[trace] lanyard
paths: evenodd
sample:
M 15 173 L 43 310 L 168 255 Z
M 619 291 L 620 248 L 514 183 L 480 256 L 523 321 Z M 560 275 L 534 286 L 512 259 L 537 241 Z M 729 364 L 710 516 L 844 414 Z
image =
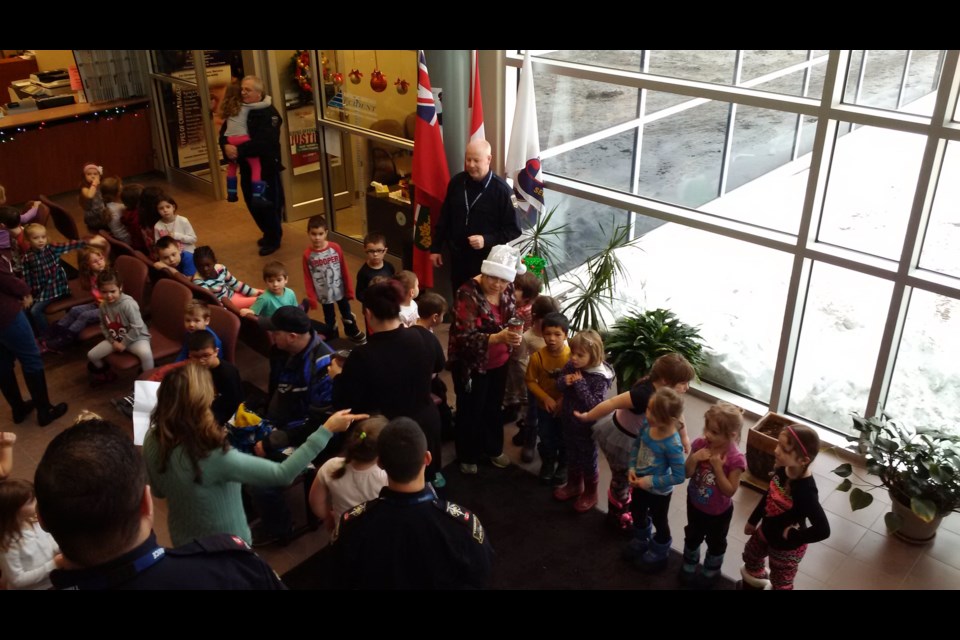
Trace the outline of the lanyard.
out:
M 488 177 L 478 195 L 474 198 L 473 202 L 468 202 L 467 187 L 467 182 L 464 183 L 464 200 L 466 208 L 466 215 L 465 226 L 468 226 L 469 222 L 469 216 L 472 208 L 480 198 L 491 181 L 493 173 L 491 169 L 488 174 Z

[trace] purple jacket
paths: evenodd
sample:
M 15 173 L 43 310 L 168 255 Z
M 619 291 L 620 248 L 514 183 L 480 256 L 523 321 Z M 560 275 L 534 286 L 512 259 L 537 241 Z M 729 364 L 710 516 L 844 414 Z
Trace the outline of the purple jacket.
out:
M 611 367 L 605 363 L 601 363 L 593 368 L 582 370 L 582 378 L 571 385 L 567 385 L 566 376 L 577 370 L 569 361 L 563 368 L 557 380 L 557 386 L 562 395 L 561 417 L 565 420 L 569 419 L 578 424 L 589 425 L 593 423 L 582 423 L 573 416 L 573 411 L 586 412 L 602 402 L 612 384 L 615 374 Z

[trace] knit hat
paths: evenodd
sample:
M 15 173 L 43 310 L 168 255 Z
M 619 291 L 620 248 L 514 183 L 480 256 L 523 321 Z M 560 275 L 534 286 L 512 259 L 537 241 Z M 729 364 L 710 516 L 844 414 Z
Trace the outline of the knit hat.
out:
M 500 278 L 509 282 L 513 282 L 518 274 L 522 274 L 526 272 L 526 267 L 520 260 L 519 251 L 513 247 L 506 245 L 496 245 L 491 250 L 487 258 L 482 262 L 481 273 L 485 275 Z
M 103 173 L 103 167 L 91 162 L 88 162 L 83 165 L 81 173 L 85 173 L 88 168 L 96 168 L 101 176 Z

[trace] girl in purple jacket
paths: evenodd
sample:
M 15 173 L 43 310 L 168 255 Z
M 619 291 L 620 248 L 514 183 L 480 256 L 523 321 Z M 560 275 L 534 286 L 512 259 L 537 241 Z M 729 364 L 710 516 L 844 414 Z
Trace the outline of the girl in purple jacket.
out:
M 586 512 L 593 508 L 598 500 L 597 491 L 599 478 L 597 445 L 592 436 L 593 422 L 582 422 L 574 416 L 574 412 L 586 413 L 603 400 L 611 386 L 615 375 L 613 369 L 603 361 L 604 349 L 601 337 L 596 331 L 586 330 L 578 333 L 569 340 L 571 358 L 561 371 L 556 385 L 562 394 L 561 417 L 569 467 L 567 483 L 555 489 L 554 497 L 560 501 L 575 498 L 574 509 L 578 512 Z

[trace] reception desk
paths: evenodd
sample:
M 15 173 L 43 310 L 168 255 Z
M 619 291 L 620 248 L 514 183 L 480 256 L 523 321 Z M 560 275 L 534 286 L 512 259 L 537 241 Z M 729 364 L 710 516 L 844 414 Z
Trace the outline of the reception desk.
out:
M 0 120 L 0 180 L 6 190 L 8 203 L 13 204 L 36 198 L 40 194 L 52 195 L 72 190 L 79 190 L 82 164 L 90 162 L 103 166 L 105 175 L 132 176 L 152 171 L 154 167 L 150 123 L 150 108 L 147 99 L 136 99 L 95 104 L 83 103 L 17 114 L 12 112 Z

